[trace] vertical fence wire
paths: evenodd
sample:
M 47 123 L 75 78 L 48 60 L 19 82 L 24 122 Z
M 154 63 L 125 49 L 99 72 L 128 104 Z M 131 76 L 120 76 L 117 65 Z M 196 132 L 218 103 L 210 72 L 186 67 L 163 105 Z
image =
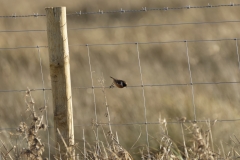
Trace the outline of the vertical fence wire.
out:
M 84 145 L 83 143 L 84 147 L 83 145 L 84 149 L 84 154 L 83 152 L 84 156 L 83 154 L 84 157 L 84 160 L 86 160 L 86 144 L 85 137 L 84 128 L 83 131 L 83 141 Z
M 240 59 L 238 45 L 238 39 L 236 37 L 235 41 L 236 39 L 236 51 L 238 62 L 238 68 L 240 72 Z M 239 95 L 239 94 L 238 93 L 238 95 Z
M 238 46 L 238 39 L 236 37 L 236 51 L 238 62 L 238 67 L 240 71 L 240 60 Z
M 94 103 L 95 117 L 95 122 L 93 122 L 97 125 L 96 132 L 96 138 L 98 144 L 98 123 L 97 110 L 96 99 L 94 85 L 92 72 L 93 72 L 92 70 L 91 61 L 89 47 L 90 46 L 86 45 L 87 49 L 89 64 L 89 68 L 91 80 L 92 86 L 93 99 Z
M 187 41 L 185 41 L 186 53 L 188 65 L 189 75 L 191 87 L 192 97 L 193 108 L 194 120 L 195 122 L 197 120 L 196 115 L 196 110 L 195 101 L 194 90 L 192 76 L 191 67 L 190 63 L 190 59 L 188 49 L 188 45 Z
M 145 94 L 144 85 L 142 73 L 140 58 L 139 47 L 138 43 L 136 43 L 136 46 L 138 58 L 139 69 L 141 81 L 142 88 L 142 92 L 144 107 L 144 113 L 146 126 L 147 142 L 147 146 L 148 158 L 150 158 L 149 149 L 150 145 L 149 147 L 149 136 L 147 122 L 147 114 L 146 101 Z
M 43 91 L 44 103 L 45 113 L 45 117 L 47 128 L 47 137 L 48 149 L 49 153 L 48 154 L 50 160 L 50 155 L 51 151 L 50 146 L 50 137 L 48 125 L 48 116 L 47 107 L 46 107 L 47 105 L 45 86 L 44 78 L 43 73 L 42 60 L 39 46 L 37 46 L 38 51 L 39 61 L 41 73 L 42 83 Z

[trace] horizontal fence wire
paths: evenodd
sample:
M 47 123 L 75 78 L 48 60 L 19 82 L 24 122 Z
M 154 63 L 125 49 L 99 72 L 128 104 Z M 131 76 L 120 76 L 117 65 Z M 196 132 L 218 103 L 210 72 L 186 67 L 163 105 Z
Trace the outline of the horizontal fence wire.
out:
M 11 90 L 0 90 L 0 92 L 4 92 L 2 93 L 6 92 L 4 93 L 11 92 L 25 92 L 29 90 L 25 89 L 21 89 L 17 90 L 18 89 L 15 89 Z M 31 93 L 33 91 L 44 91 L 53 90 L 49 88 L 39 88 L 37 89 L 30 89 Z
M 208 3 L 207 5 L 199 6 L 191 6 L 191 5 L 176 7 L 169 7 L 155 8 L 151 8 L 143 7 L 140 9 L 124 9 L 122 8 L 119 10 L 106 11 L 100 10 L 93 12 L 85 12 L 79 11 L 67 14 L 67 16 L 73 16 L 77 15 L 78 16 L 82 15 L 97 14 L 106 14 L 123 13 L 135 13 L 139 12 L 156 11 L 162 11 L 177 10 L 194 9 L 212 8 L 227 7 L 236 7 L 240 6 L 240 4 L 236 4 L 232 3 L 228 4 L 222 4 L 212 5 Z M 17 15 L 15 12 L 14 14 L 5 16 L 0 16 L 0 18 L 17 18 L 38 17 L 44 17 L 47 15 L 43 14 L 40 14 L 36 13 L 29 15 Z
M 102 26 L 90 27 L 86 27 L 72 28 L 68 29 L 68 31 L 85 30 L 103 29 L 113 29 L 126 28 L 130 28 L 147 27 L 155 27 L 168 26 L 172 26 L 189 25 L 195 25 L 212 24 L 230 23 L 239 23 L 240 21 L 240 20 L 228 20 L 226 21 L 222 21 L 204 22 L 182 22 L 176 23 L 158 24 L 145 24 L 135 25 L 117 26 Z M 1 33 L 7 32 L 5 33 L 14 32 L 45 32 L 48 30 L 44 29 L 38 29 L 34 30 L 0 30 L 0 34 Z
M 161 11 L 176 10 L 191 9 L 195 9 L 212 8 L 227 7 L 240 6 L 240 4 L 239 4 L 229 3 L 231 4 L 226 4 L 210 5 L 210 4 L 202 6 L 192 6 L 190 5 L 178 7 L 171 7 L 155 8 L 151 8 L 143 7 L 140 9 L 126 9 L 126 10 L 122 8 L 119 10 L 110 11 L 106 11 L 100 10 L 96 12 L 81 12 L 81 11 L 73 13 L 67 14 L 69 16 L 76 15 L 93 14 L 105 14 L 122 13 L 134 13 L 139 12 L 156 11 Z
M 18 15 L 15 13 L 11 15 L 1 16 L 0 17 L 1 18 L 23 18 L 36 17 L 46 17 L 46 15 L 44 14 L 40 14 L 36 13 L 35 15 L 35 13 L 28 15 Z
M 129 42 L 115 43 L 111 43 L 87 44 L 70 44 L 69 47 L 80 46 L 108 46 L 125 45 L 140 44 L 144 45 L 153 44 L 157 44 L 174 43 L 182 43 L 189 42 L 187 43 L 196 42 L 207 42 L 224 41 L 236 41 L 240 38 L 224 38 L 222 39 L 208 39 L 190 40 L 183 40 L 165 41 L 161 41 L 143 42 Z M 20 46 L 22 47 L 18 47 L 0 48 L 0 50 L 4 50 L 19 49 L 29 49 L 44 48 L 48 48 L 48 46 Z
M 30 49 L 43 48 L 48 48 L 48 46 L 20 46 L 18 47 L 14 47 L 4 48 L 0 48 L 0 50 L 11 50 L 24 49 Z
M 144 84 L 142 80 L 141 66 L 139 57 L 139 64 L 142 84 L 136 85 L 131 85 L 126 88 L 143 88 L 143 94 L 145 113 L 145 122 L 116 123 L 106 122 L 108 123 L 97 122 L 96 103 L 95 105 L 95 115 L 96 121 L 93 125 L 93 123 L 80 124 L 74 125 L 74 127 L 80 127 L 105 126 L 122 126 L 145 125 L 146 129 L 148 146 L 149 148 L 148 135 L 148 131 L 147 126 L 150 125 L 175 124 L 179 124 L 210 123 L 214 124 L 218 123 L 231 122 L 236 122 L 240 121 L 240 118 L 234 119 L 224 119 L 202 120 L 196 120 L 196 114 L 194 120 L 188 120 L 184 121 L 176 120 L 164 121 L 152 122 L 148 122 L 146 116 L 146 111 L 144 91 L 144 87 L 160 87 L 183 86 L 192 86 L 193 104 L 194 106 L 194 102 L 193 85 L 210 85 L 239 84 L 240 81 L 211 82 L 192 82 L 190 63 L 188 54 L 188 50 L 187 43 L 196 42 L 205 42 L 228 41 L 236 41 L 237 53 L 238 57 L 239 69 L 240 67 L 238 49 L 237 43 L 239 38 L 224 38 L 222 39 L 211 39 L 189 40 L 180 40 L 152 42 L 130 42 L 98 44 L 72 44 L 68 47 L 82 46 L 86 47 L 93 46 L 105 46 L 128 45 L 143 45 L 154 44 L 177 43 L 186 43 L 188 62 L 190 75 L 190 79 L 191 79 L 189 83 L 183 83 L 161 84 Z M 135 9 L 125 10 L 121 8 L 121 10 L 106 11 L 100 10 L 96 12 L 80 12 L 82 11 L 67 14 L 67 16 L 76 16 L 92 14 L 101 14 L 128 13 L 132 13 L 152 11 L 166 11 L 170 10 L 193 9 L 208 8 L 227 7 L 240 6 L 240 4 L 229 3 L 231 4 L 209 5 L 203 6 L 192 6 L 174 7 L 152 8 L 143 7 L 142 9 Z M 67 30 L 69 31 L 84 30 L 103 29 L 127 28 L 146 27 L 171 26 L 188 25 L 216 24 L 227 23 L 239 23 L 240 20 L 230 20 L 228 21 L 204 22 L 184 22 L 168 24 L 146 24 L 123 26 L 100 26 L 84 28 L 71 28 Z M 45 88 L 44 84 L 42 66 L 41 61 L 40 52 L 39 48 L 48 48 L 48 46 L 20 46 L 18 47 L 0 48 L 0 50 L 6 50 L 29 49 L 38 49 L 39 56 L 42 81 L 43 88 L 30 89 L 30 91 L 43 91 L 44 103 L 46 107 L 46 102 L 45 91 L 51 91 L 51 88 Z M 34 14 L 32 15 L 17 15 L 15 14 L 11 16 L 0 16 L 0 18 L 10 18 L 45 17 L 45 14 Z M 82 87 L 71 87 L 75 90 L 86 89 L 92 89 L 94 95 L 94 89 L 112 89 L 111 87 L 93 86 L 93 83 L 92 86 Z M 35 30 L 0 30 L 1 33 L 8 32 L 45 32 L 48 30 L 42 29 L 37 29 Z M 29 91 L 26 89 L 21 89 L 1 90 L 0 88 L 0 93 L 24 92 Z M 7 131 L 12 131 L 17 129 L 17 127 L 9 127 L 7 128 L 0 128 L 0 132 Z M 48 132 L 48 137 L 49 157 L 50 159 L 50 155 L 49 130 Z M 48 129 L 53 129 L 53 126 L 47 126 Z M 48 124 L 48 120 L 46 116 L 47 125 Z M 90 71 L 92 74 L 91 68 L 90 64 Z M 94 97 L 94 104 L 95 103 L 95 94 Z M 139 56 L 139 50 L 137 55 Z M 90 62 L 90 56 L 89 58 L 89 64 Z M 89 47 L 88 50 L 89 53 Z M 46 114 L 47 117 L 47 111 Z
M 5 33 L 14 32 L 46 32 L 47 30 L 46 29 L 42 30 L 39 29 L 35 30 L 0 30 L 0 33 L 7 32 Z
M 176 86 L 182 86 L 199 85 L 212 85 L 229 84 L 240 84 L 240 81 L 227 81 L 225 82 L 202 82 L 186 83 L 181 83 L 165 84 L 144 84 L 144 87 L 159 87 Z M 113 89 L 113 88 L 109 86 L 110 87 L 103 86 L 105 87 L 100 86 L 96 86 L 92 87 L 88 86 L 90 87 L 73 87 L 71 88 L 76 90 L 79 89 L 103 89 L 101 88 L 109 89 Z M 0 93 L 9 92 L 24 92 L 28 90 L 26 89 L 21 89 L 17 90 L 17 89 L 15 90 L 0 90 Z M 53 89 L 49 88 L 40 88 L 36 89 L 30 89 L 30 91 L 50 91 Z M 143 85 L 129 85 L 125 88 L 139 88 L 143 87 Z
M 90 127 L 94 125 L 103 126 L 109 126 L 107 125 L 116 126 L 125 126 L 142 125 L 157 125 L 165 123 L 168 124 L 178 124 L 183 123 L 185 124 L 204 123 L 208 122 L 213 123 L 215 124 L 219 122 L 219 123 L 232 122 L 236 122 L 240 121 L 240 119 L 216 119 L 212 120 L 186 120 L 185 122 L 179 121 L 172 121 L 156 122 L 142 122 L 126 123 L 107 123 L 109 122 L 103 123 L 97 123 L 91 124 L 93 123 L 85 124 L 74 125 L 74 127 Z M 0 131 L 16 130 L 18 128 L 16 127 L 10 127 L 6 128 L 0 128 Z M 48 128 L 55 128 L 52 126 L 48 126 Z
M 235 40 L 235 41 L 240 38 L 225 38 L 223 39 L 207 39 L 191 40 L 181 40 L 165 41 L 160 41 L 144 42 L 130 42 L 114 43 L 107 43 L 91 44 L 75 44 L 69 45 L 70 47 L 73 46 L 87 46 L 85 45 L 92 46 L 109 46 L 124 45 L 141 44 L 145 45 L 152 44 L 162 44 L 169 43 L 167 44 L 172 43 L 182 43 L 189 42 L 187 43 L 194 42 L 207 42 L 222 41 L 226 41 Z
M 78 28 L 73 28 L 69 29 L 69 31 L 80 30 L 85 30 L 102 29 L 112 29 L 125 28 L 129 28 L 146 27 L 155 27 L 168 26 L 172 26 L 189 25 L 195 25 L 212 24 L 229 23 L 239 23 L 240 21 L 240 20 L 229 20 L 225 21 L 221 21 L 205 22 L 184 22 L 174 23 L 158 24 L 145 24 L 135 25 L 119 26 L 100 26 L 92 27 L 80 28 L 82 27 Z

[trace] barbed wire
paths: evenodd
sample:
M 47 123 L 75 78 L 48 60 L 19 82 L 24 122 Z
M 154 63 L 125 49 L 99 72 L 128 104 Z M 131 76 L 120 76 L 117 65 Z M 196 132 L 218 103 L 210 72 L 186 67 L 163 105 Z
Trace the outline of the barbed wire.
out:
M 15 13 L 11 15 L 1 16 L 0 17 L 1 18 L 23 18 L 36 17 L 34 18 L 40 17 L 44 17 L 47 15 L 45 14 L 41 14 L 35 13 L 28 15 L 18 15 Z
M 164 84 L 144 84 L 144 87 L 160 87 L 175 86 L 182 86 L 199 85 L 210 85 L 229 84 L 240 84 L 240 81 L 226 81 L 224 82 L 202 82 L 186 83 L 180 83 Z M 96 86 L 90 87 L 91 86 L 87 87 L 72 87 L 72 89 L 101 89 L 104 87 L 100 86 Z M 24 92 L 28 90 L 24 89 L 18 89 L 20 90 L 15 89 L 13 90 L 0 90 L 0 94 L 2 92 Z M 30 89 L 30 91 L 43 91 L 43 90 L 47 91 L 51 91 L 53 89 L 49 88 L 39 88 L 37 89 Z M 129 85 L 125 88 L 139 88 L 143 87 L 142 85 Z M 114 89 L 106 86 L 103 88 L 108 89 Z
M 226 21 L 221 21 L 203 22 L 183 22 L 175 23 L 157 24 L 145 24 L 135 25 L 117 26 L 102 26 L 90 27 L 86 27 L 72 28 L 68 29 L 68 31 L 85 30 L 103 29 L 111 29 L 128 28 L 146 27 L 153 27 L 170 26 L 187 25 L 194 25 L 211 24 L 228 23 L 239 23 L 240 21 L 240 20 L 228 20 Z M 0 32 L 7 32 L 5 33 L 14 32 L 45 32 L 48 30 L 44 29 L 37 29 L 35 30 L 0 30 Z
M 174 10 L 191 9 L 197 9 L 208 8 L 212 8 L 227 7 L 240 6 L 240 4 L 233 4 L 235 3 L 226 4 L 210 5 L 208 2 L 208 5 L 200 6 L 192 6 L 190 5 L 178 7 L 169 7 L 155 8 L 151 8 L 143 7 L 140 9 L 126 9 L 126 10 L 122 8 L 119 10 L 108 11 L 104 11 L 99 9 L 99 11 L 95 12 L 85 12 L 80 11 L 78 12 L 66 14 L 69 16 L 76 15 L 80 16 L 79 15 L 96 14 L 106 14 L 123 13 L 134 13 L 139 12 L 156 11 L 165 11 Z
M 68 13 L 67 16 L 78 16 L 83 15 L 104 14 L 125 13 L 135 13 L 139 12 L 156 11 L 164 11 L 175 10 L 192 9 L 196 9 L 211 8 L 228 7 L 236 7 L 240 6 L 240 4 L 236 4 L 232 3 L 228 4 L 222 4 L 212 5 L 208 3 L 207 5 L 199 6 L 191 6 L 191 5 L 176 7 L 170 7 L 152 8 L 143 7 L 140 9 L 125 9 L 121 8 L 120 10 L 114 10 L 104 11 L 99 9 L 98 11 L 89 12 L 85 12 L 79 11 L 71 13 Z M 14 14 L 5 16 L 0 16 L 0 18 L 23 18 L 33 17 L 35 18 L 40 17 L 44 17 L 47 15 L 45 14 L 40 14 L 36 13 L 28 15 L 17 15 L 15 12 Z
M 111 123 L 109 124 L 108 122 L 104 123 L 97 123 L 98 126 L 102 125 L 107 126 L 107 125 L 116 126 L 124 126 L 141 125 L 158 125 L 163 123 L 170 124 L 177 124 L 181 123 L 188 124 L 193 123 L 191 124 L 198 123 L 204 123 L 208 122 L 216 124 L 217 122 L 221 123 L 230 122 L 236 122 L 240 121 L 240 119 L 238 118 L 236 119 L 222 119 L 206 120 L 196 120 L 198 121 L 192 120 L 186 120 L 185 122 L 179 121 L 172 121 L 156 122 L 142 122 L 126 123 Z M 84 124 L 74 125 L 74 127 L 91 127 L 94 125 L 91 123 L 87 124 Z M 15 130 L 19 127 L 18 126 L 14 127 L 0 128 L 0 131 L 9 130 Z M 49 129 L 54 128 L 53 126 L 48 126 Z

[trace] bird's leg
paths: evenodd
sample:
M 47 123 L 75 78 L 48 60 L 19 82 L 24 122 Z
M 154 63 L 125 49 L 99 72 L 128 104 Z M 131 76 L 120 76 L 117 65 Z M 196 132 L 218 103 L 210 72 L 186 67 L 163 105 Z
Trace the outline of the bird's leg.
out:
M 109 88 L 114 88 L 114 81 L 110 86 Z

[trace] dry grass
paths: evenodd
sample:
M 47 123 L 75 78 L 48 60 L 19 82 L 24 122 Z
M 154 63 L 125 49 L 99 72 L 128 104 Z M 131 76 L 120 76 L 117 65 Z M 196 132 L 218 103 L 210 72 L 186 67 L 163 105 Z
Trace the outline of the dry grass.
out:
M 222 141 L 220 145 L 213 144 L 212 134 L 211 130 L 215 124 L 208 121 L 203 125 L 207 127 L 207 130 L 203 130 L 197 123 L 186 123 L 182 121 L 178 121 L 184 131 L 182 133 L 183 137 L 186 136 L 181 143 L 174 142 L 168 134 L 166 119 L 162 119 L 159 124 L 163 134 L 159 137 L 152 137 L 158 144 L 157 148 L 150 147 L 149 152 L 147 146 L 136 146 L 131 149 L 137 151 L 134 155 L 135 159 L 154 160 L 171 160 L 194 159 L 202 160 L 229 159 L 237 159 L 239 156 L 239 141 L 235 136 L 235 140 L 231 139 L 234 144 L 229 151 L 225 151 L 222 147 Z M 119 143 L 118 138 L 113 136 L 112 134 L 108 134 L 107 139 L 105 135 L 105 142 L 101 141 L 97 141 L 93 146 L 89 144 L 85 141 L 87 147 L 82 148 L 83 152 L 81 154 L 80 159 L 108 159 L 112 160 L 114 159 L 129 160 L 133 159 L 129 152 L 122 147 Z M 180 130 L 178 134 L 182 134 Z M 104 130 L 102 130 L 104 135 Z
M 166 119 L 159 118 L 159 129 L 161 134 L 157 137 L 154 137 L 149 134 L 150 139 L 157 143 L 157 148 L 149 147 L 145 145 L 138 145 L 138 141 L 142 136 L 142 129 L 140 129 L 140 133 L 136 141 L 131 148 L 131 152 L 135 152 L 132 157 L 131 153 L 120 144 L 118 134 L 114 135 L 110 123 L 105 130 L 103 125 L 99 125 L 97 122 L 93 121 L 92 126 L 92 131 L 95 136 L 95 142 L 88 142 L 83 129 L 83 140 L 75 144 L 76 155 L 76 159 L 82 159 L 89 160 L 94 159 L 105 160 L 133 160 L 133 156 L 135 159 L 152 160 L 172 160 L 193 159 L 204 160 L 227 159 L 237 159 L 239 156 L 239 148 L 240 142 L 236 136 L 229 138 L 232 143 L 230 151 L 225 151 L 222 140 L 218 146 L 217 143 L 213 143 L 212 129 L 215 127 L 216 121 L 206 120 L 206 124 L 189 123 L 186 117 L 178 118 L 178 125 L 180 125 L 180 129 L 177 134 L 182 135 L 182 142 L 175 142 L 170 135 L 168 128 Z M 35 106 L 36 105 L 29 89 L 26 92 L 25 100 L 26 106 L 26 112 L 30 114 L 29 124 L 26 122 L 21 122 L 15 133 L 10 132 L 10 138 L 9 140 L 1 140 L 1 146 L 0 148 L 1 156 L 4 160 L 11 159 L 11 160 L 16 159 L 41 160 L 45 149 L 45 144 L 41 142 L 42 137 L 37 133 L 41 130 L 45 130 L 46 126 L 43 122 L 43 115 L 39 116 L 36 111 Z M 62 155 L 57 154 L 60 150 L 55 148 L 56 152 L 55 153 L 56 155 L 52 155 L 54 159 L 58 160 L 63 159 L 71 159 L 71 155 L 66 154 Z M 104 79 L 100 79 L 99 82 L 102 86 L 102 92 L 105 98 L 105 103 L 107 108 L 107 97 L 105 93 L 104 83 Z M 7 141 L 15 138 L 12 137 L 17 137 L 16 145 L 12 143 L 6 145 Z M 58 133 L 61 136 L 66 148 L 68 147 L 59 130 Z M 41 114 L 44 108 L 39 108 Z M 109 124 L 110 122 L 110 114 L 109 116 Z M 75 138 L 79 140 L 79 137 Z
M 230 137 L 234 145 L 232 146 L 230 151 L 225 151 L 222 147 L 222 141 L 220 146 L 212 143 L 212 129 L 215 123 L 211 123 L 210 121 L 206 121 L 205 125 L 208 130 L 204 130 L 196 123 L 186 123 L 186 117 L 185 120 L 179 120 L 179 124 L 183 130 L 178 133 L 185 137 L 181 143 L 174 142 L 170 136 L 167 126 L 166 119 L 159 119 L 159 127 L 163 133 L 158 137 L 150 137 L 158 144 L 158 148 L 149 148 L 145 145 L 135 146 L 136 142 L 132 147 L 131 151 L 136 153 L 132 156 L 119 142 L 117 133 L 114 137 L 112 132 L 108 131 L 107 134 L 101 125 L 94 125 L 92 131 L 96 134 L 96 129 L 101 129 L 101 133 L 104 137 L 103 141 L 96 137 L 96 142 L 88 142 L 83 136 L 83 141 L 75 145 L 76 153 L 76 159 L 84 159 L 89 160 L 93 159 L 104 160 L 133 160 L 133 156 L 137 159 L 150 160 L 174 160 L 193 159 L 204 160 L 227 159 L 237 159 L 239 156 L 239 147 L 240 143 L 236 135 L 234 138 Z M 18 141 L 27 142 L 27 148 L 22 148 L 22 145 L 17 144 L 8 149 L 3 141 L 1 139 L 1 157 L 4 159 L 18 159 L 39 160 L 43 159 L 42 154 L 44 151 L 44 143 L 41 142 L 41 138 L 37 134 L 40 129 L 44 129 L 45 125 L 41 121 L 40 117 L 36 116 L 32 101 L 29 104 L 29 108 L 32 113 L 32 121 L 29 127 L 25 122 L 21 122 L 15 134 L 11 133 L 12 136 L 19 136 Z M 53 155 L 54 159 L 58 160 L 63 158 Z M 217 151 L 213 150 L 217 147 Z M 69 158 L 70 155 L 65 158 Z
M 20 122 L 20 123 L 15 133 L 10 132 L 10 140 L 14 137 L 18 140 L 15 145 L 10 144 L 11 149 L 7 149 L 7 147 L 5 144 L 8 140 L 6 141 L 5 139 L 5 143 L 1 140 L 2 144 L 1 151 L 1 156 L 4 160 L 7 159 L 26 159 L 41 160 L 44 150 L 44 145 L 41 141 L 41 137 L 39 137 L 38 132 L 41 130 L 45 130 L 46 126 L 43 122 L 43 115 L 39 116 L 35 108 L 35 103 L 33 98 L 29 89 L 26 91 L 25 102 L 27 107 L 26 112 L 29 113 L 30 111 L 30 123 L 28 124 L 25 122 Z
M 216 24 L 146 27 L 109 29 L 77 30 L 68 30 L 69 44 L 89 44 L 162 41 L 208 39 L 235 38 L 240 36 L 239 23 L 222 23 Z M 224 8 L 190 9 L 186 10 L 176 10 L 136 13 L 68 16 L 68 28 L 79 28 L 101 26 L 119 26 L 149 24 L 161 24 L 185 22 L 199 22 L 231 20 L 238 20 L 239 7 L 226 7 Z M 240 81 L 236 50 L 236 41 L 217 41 L 211 42 L 188 43 L 193 82 L 207 82 Z M 139 48 L 144 84 L 168 84 L 189 83 L 189 76 L 185 43 L 139 45 Z M 0 2 L 0 15 L 21 15 L 37 13 L 45 14 L 44 8 L 51 6 L 66 6 L 68 13 L 79 11 L 118 10 L 122 9 L 138 9 L 146 6 L 153 8 L 183 6 L 189 5 L 226 4 L 225 0 L 212 0 L 211 2 L 204 0 L 194 2 L 189 0 L 183 1 L 170 0 L 166 1 L 145 1 L 141 0 L 121 1 L 101 1 L 90 2 L 86 0 L 77 1 L 71 0 L 67 2 L 62 0 L 56 1 L 49 1 L 45 0 L 37 2 L 28 0 L 23 3 L 17 3 L 13 0 Z M 104 77 L 106 86 L 112 84 L 111 76 L 127 81 L 129 86 L 141 84 L 138 63 L 136 45 L 122 45 L 118 46 L 90 46 L 90 53 L 94 85 L 101 87 L 98 81 L 100 77 Z M 27 85 L 31 88 L 42 88 L 42 84 L 37 49 L 0 50 L 0 66 L 0 90 L 24 89 Z M 109 123 L 109 114 L 111 117 L 111 123 L 131 123 L 144 122 L 144 109 L 141 88 L 133 88 L 117 89 L 105 89 L 107 97 L 107 109 L 102 89 L 95 89 L 98 122 Z M 195 106 L 198 120 L 233 119 L 239 118 L 240 112 L 239 107 L 239 93 L 240 89 L 238 84 L 222 84 L 220 85 L 194 85 Z M 145 87 L 145 92 L 148 122 L 156 122 L 160 113 L 165 116 L 166 121 L 173 121 L 178 117 L 186 117 L 190 120 L 194 120 L 191 87 L 187 86 L 168 86 L 166 87 Z M 85 137 L 90 142 L 95 142 L 95 136 L 89 124 L 95 117 L 92 93 L 91 89 L 73 89 L 73 103 L 74 115 L 75 133 L 79 137 L 83 136 L 82 130 L 85 129 Z M 25 102 L 21 100 L 26 94 L 22 92 L 11 92 L 7 93 L 0 93 L 0 119 L 2 128 L 16 128 L 22 120 L 28 118 L 23 109 Z M 91 87 L 91 82 L 89 70 L 87 51 L 87 47 L 70 46 L 71 70 L 72 87 Z M 1 32 L 0 48 L 22 46 L 47 46 L 46 32 Z M 234 142 L 229 141 L 229 137 L 239 137 L 240 130 L 236 126 L 239 122 L 217 122 L 212 133 L 213 141 L 220 150 L 225 150 L 226 158 Z M 0 30 L 7 30 L 46 29 L 46 21 L 44 17 L 36 18 L 22 18 L 0 19 Z M 112 125 L 112 131 L 117 132 L 122 146 L 133 155 L 131 148 L 139 134 L 139 125 L 128 126 L 124 125 L 116 126 Z M 50 88 L 48 53 L 47 48 L 39 48 L 42 57 L 44 78 L 46 88 Z M 169 137 L 177 144 L 183 140 L 181 125 L 177 124 L 168 124 Z M 48 100 L 48 114 L 49 126 L 53 126 L 53 115 L 51 91 L 46 91 L 46 96 Z M 44 100 L 41 91 L 35 91 L 31 93 L 40 106 L 44 106 Z M 159 137 L 160 132 L 155 125 L 149 125 L 149 133 L 154 137 Z M 143 132 L 136 145 L 146 145 L 146 136 Z M 159 146 L 154 139 L 150 139 L 150 146 L 154 147 Z M 186 154 L 183 142 L 181 148 L 181 156 Z M 185 136 L 186 148 L 189 148 L 189 137 Z M 9 134 L 2 132 L 0 139 L 6 138 Z M 221 139 L 224 147 L 219 147 Z M 236 0 L 233 0 L 232 3 L 240 3 Z M 46 141 L 45 136 L 42 141 Z M 190 151 L 188 152 L 190 158 Z

